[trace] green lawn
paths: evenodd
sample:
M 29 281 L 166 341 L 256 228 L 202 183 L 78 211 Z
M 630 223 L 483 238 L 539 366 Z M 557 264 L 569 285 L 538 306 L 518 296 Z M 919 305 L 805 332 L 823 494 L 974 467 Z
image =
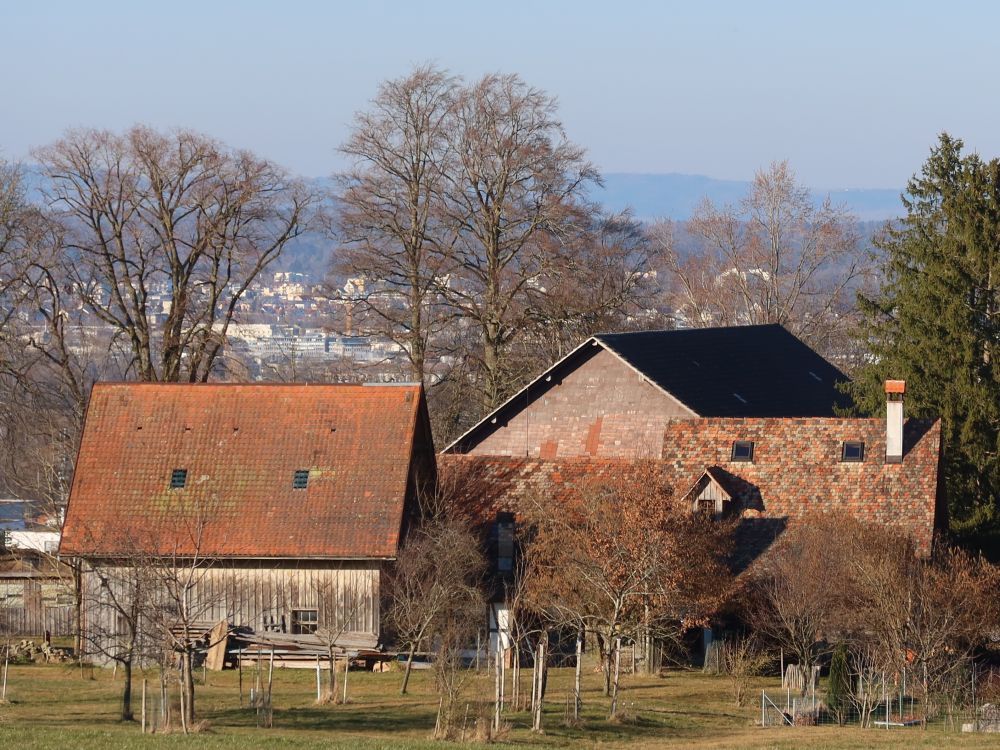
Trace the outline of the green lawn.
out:
M 315 675 L 307 670 L 276 670 L 273 692 L 274 728 L 257 730 L 254 711 L 240 707 L 236 672 L 208 673 L 208 686 L 197 685 L 197 706 L 209 729 L 197 735 L 141 735 L 137 724 L 123 725 L 116 720 L 121 681 L 112 681 L 111 670 L 94 670 L 94 679 L 83 679 L 79 670 L 64 666 L 11 666 L 7 705 L 0 706 L 0 746 L 17 750 L 40 748 L 136 748 L 140 747 L 235 748 L 263 746 L 285 748 L 439 748 L 448 744 L 430 741 L 437 704 L 430 673 L 416 671 L 407 697 L 398 695 L 399 674 L 350 673 L 348 705 L 319 706 L 314 703 Z M 760 688 L 778 693 L 777 678 L 759 680 L 752 705 L 742 708 L 732 705 L 727 678 L 676 671 L 664 677 L 624 676 L 622 701 L 629 718 L 616 724 L 606 721 L 607 700 L 600 695 L 600 676 L 588 670 L 585 686 L 585 721 L 580 728 L 562 726 L 572 672 L 560 669 L 550 673 L 543 735 L 532 734 L 527 712 L 508 714 L 511 730 L 503 742 L 517 746 L 594 747 L 793 748 L 797 747 L 866 748 L 997 747 L 997 735 L 965 735 L 934 729 L 861 730 L 855 727 L 758 728 Z M 488 674 L 471 677 L 461 711 L 467 702 L 470 717 L 489 710 L 493 682 Z M 149 673 L 150 686 L 158 680 Z

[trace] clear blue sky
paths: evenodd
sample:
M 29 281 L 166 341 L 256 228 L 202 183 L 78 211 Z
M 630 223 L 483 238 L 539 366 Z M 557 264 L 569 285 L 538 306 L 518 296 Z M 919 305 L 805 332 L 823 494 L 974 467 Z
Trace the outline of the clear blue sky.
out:
M 195 128 L 237 146 L 248 147 L 306 176 L 327 175 L 341 164 L 335 150 L 347 132 L 353 112 L 365 107 L 380 80 L 405 74 L 412 65 L 430 60 L 470 78 L 492 70 L 512 71 L 559 97 L 565 129 L 606 172 L 681 172 L 744 180 L 773 159 L 788 158 L 803 181 L 814 187 L 899 187 L 919 167 L 940 130 L 947 129 L 985 156 L 1000 155 L 1000 2 L 886 2 L 764 2 L 505 1 L 285 2 L 0 0 L 0 154 L 17 160 L 74 126 L 123 128 L 135 122 Z

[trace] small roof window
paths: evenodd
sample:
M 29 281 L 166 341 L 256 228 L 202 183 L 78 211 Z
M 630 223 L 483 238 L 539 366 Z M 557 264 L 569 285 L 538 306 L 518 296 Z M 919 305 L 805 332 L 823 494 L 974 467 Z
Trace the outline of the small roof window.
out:
M 864 462 L 864 451 L 865 445 L 863 441 L 844 441 L 842 447 L 841 462 Z
M 170 489 L 180 489 L 186 487 L 187 473 L 187 469 L 180 468 L 176 468 L 172 470 L 170 481 Z
M 293 479 L 293 489 L 307 489 L 309 477 L 309 469 L 299 469 L 294 472 Z
M 733 442 L 732 446 L 731 461 L 738 462 L 752 462 L 754 458 L 754 449 L 755 445 L 753 441 L 743 440 L 738 440 Z

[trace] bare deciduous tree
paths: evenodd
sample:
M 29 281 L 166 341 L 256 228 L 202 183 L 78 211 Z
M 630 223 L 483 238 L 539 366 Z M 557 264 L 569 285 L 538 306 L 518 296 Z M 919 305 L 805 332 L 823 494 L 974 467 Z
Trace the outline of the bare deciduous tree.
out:
M 842 548 L 830 543 L 842 529 L 842 519 L 818 514 L 807 522 L 801 522 L 786 532 L 760 562 L 754 580 L 749 617 L 758 633 L 778 644 L 795 658 L 802 677 L 803 692 L 812 682 L 813 667 L 828 648 L 826 637 L 842 626 L 841 616 L 844 604 L 842 583 L 845 575 L 845 560 Z
M 861 246 L 854 217 L 827 199 L 817 207 L 807 189 L 798 184 L 787 162 L 778 162 L 757 173 L 747 197 L 737 206 L 719 207 L 707 200 L 700 205 L 685 229 L 697 240 L 698 252 L 681 254 L 672 241 L 670 225 L 660 224 L 655 231 L 664 250 L 670 303 L 686 324 L 694 327 L 780 323 L 823 353 L 838 345 L 853 311 L 855 294 L 871 272 L 870 256 Z
M 407 352 L 413 379 L 423 381 L 429 352 L 441 343 L 437 336 L 448 319 L 438 296 L 439 278 L 453 242 L 455 227 L 443 221 L 442 202 L 443 177 L 450 159 L 446 137 L 458 89 L 456 79 L 442 71 L 427 65 L 416 68 L 406 77 L 382 83 L 369 111 L 357 114 L 352 133 L 340 150 L 355 162 L 351 170 L 340 176 L 337 235 L 340 245 L 335 256 L 334 273 L 360 276 L 365 286 L 359 293 L 359 313 L 366 316 L 366 328 L 391 338 Z
M 592 334 L 601 332 L 630 330 L 647 326 L 655 304 L 655 297 L 660 291 L 657 271 L 659 245 L 651 239 L 642 223 L 628 211 L 614 213 L 600 213 L 591 217 L 591 222 L 569 245 L 569 239 L 555 240 L 567 245 L 561 250 L 553 250 L 553 255 L 562 252 L 565 260 L 539 280 L 546 293 L 537 297 L 532 313 L 531 328 L 522 339 L 538 360 L 540 351 L 546 359 L 532 363 L 527 372 L 541 371 Z
M 771 662 L 771 658 L 761 650 L 760 643 L 752 635 L 724 640 L 721 650 L 721 661 L 731 685 L 734 701 L 737 706 L 744 706 L 747 701 L 750 685 L 752 678 L 762 673 L 763 669 Z
M 164 517 L 145 529 L 135 547 L 137 553 L 126 563 L 144 568 L 148 580 L 143 606 L 145 618 L 167 648 L 179 661 L 181 689 L 181 724 L 185 733 L 192 730 L 196 716 L 195 701 L 194 662 L 199 651 L 215 645 L 207 640 L 206 617 L 218 610 L 219 600 L 212 590 L 210 579 L 217 561 L 207 553 L 206 538 L 215 532 L 211 527 L 217 523 L 217 503 L 213 500 L 191 504 L 171 501 L 164 510 Z M 239 578 L 234 575 L 228 585 L 240 586 Z M 233 602 L 224 602 L 229 607 L 235 606 Z M 224 619 L 228 620 L 231 614 L 227 612 Z
M 318 603 L 317 614 L 318 621 L 315 633 L 327 652 L 329 678 L 328 685 L 322 700 L 331 704 L 337 703 L 336 657 L 344 646 L 343 637 L 354 626 L 355 617 L 362 605 L 362 592 L 355 586 L 336 583 L 325 579 L 318 579 L 314 585 L 316 597 Z M 350 667 L 345 653 L 345 671 Z
M 961 550 L 940 546 L 930 560 L 919 559 L 911 542 L 903 535 L 880 529 L 859 529 L 848 538 L 852 540 L 844 554 L 850 558 L 846 567 L 850 596 L 850 612 L 855 618 L 856 641 L 861 649 L 870 645 L 876 648 L 884 667 L 894 671 L 909 670 L 915 677 L 913 684 L 921 699 L 924 723 L 934 713 L 938 699 L 951 700 L 956 675 L 964 675 L 969 666 L 974 649 L 983 644 L 1000 625 L 1000 609 L 995 594 L 1000 578 L 1000 571 L 994 566 Z
M 478 540 L 461 521 L 443 516 L 429 520 L 410 532 L 400 550 L 393 568 L 388 577 L 386 589 L 389 622 L 399 642 L 407 648 L 407 661 L 400 689 L 401 695 L 406 693 L 414 654 L 423 644 L 430 646 L 442 627 L 453 627 L 458 624 L 451 621 L 452 613 L 459 609 L 468 614 L 469 602 L 481 601 L 479 586 L 484 564 Z M 473 619 L 476 627 L 486 614 L 484 604 Z
M 609 475 L 589 477 L 557 497 L 539 497 L 529 518 L 534 536 L 525 554 L 535 567 L 533 601 L 554 620 L 576 627 L 582 622 L 603 641 L 605 656 L 605 693 L 611 695 L 611 716 L 616 714 L 619 672 L 614 666 L 622 638 L 648 642 L 650 634 L 662 638 L 672 637 L 684 627 L 698 624 L 718 605 L 730 579 L 723 559 L 729 547 L 730 524 L 690 512 L 689 505 L 675 498 L 656 461 L 618 467 Z
M 107 615 L 90 620 L 85 635 L 89 650 L 121 666 L 123 675 L 121 710 L 121 721 L 130 721 L 134 718 L 132 706 L 133 668 L 136 660 L 139 656 L 143 637 L 143 618 L 147 581 L 145 568 L 141 565 L 106 565 L 98 563 L 87 565 L 83 574 L 91 578 L 93 584 L 85 588 L 83 595 L 83 607 L 106 610 Z
M 48 181 L 45 196 L 65 228 L 63 252 L 69 256 L 70 286 L 86 308 L 127 344 L 130 369 L 139 380 L 206 381 L 217 362 L 238 303 L 253 280 L 278 256 L 286 244 L 302 231 L 315 198 L 274 165 L 247 152 L 233 152 L 213 140 L 184 130 L 163 134 L 139 125 L 121 135 L 105 131 L 76 131 L 36 153 Z
M 543 280 L 567 262 L 564 250 L 589 222 L 592 210 L 583 200 L 587 186 L 600 180 L 595 167 L 585 160 L 583 149 L 568 141 L 556 116 L 556 100 L 514 75 L 489 74 L 461 91 L 448 135 L 455 162 L 445 173 L 448 220 L 459 232 L 448 269 L 444 292 L 459 315 L 478 331 L 480 351 L 474 355 L 482 373 L 482 392 L 486 409 L 498 405 L 509 393 L 517 379 L 508 369 L 505 352 L 512 339 L 531 322 L 535 299 L 544 294 Z

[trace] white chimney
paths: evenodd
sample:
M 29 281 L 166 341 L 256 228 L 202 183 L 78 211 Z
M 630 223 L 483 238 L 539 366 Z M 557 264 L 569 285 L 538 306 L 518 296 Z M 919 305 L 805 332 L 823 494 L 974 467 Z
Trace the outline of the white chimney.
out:
M 899 380 L 887 380 L 884 385 L 887 398 L 886 407 L 886 463 L 901 463 L 903 459 L 903 422 L 904 418 L 903 405 L 903 398 L 905 391 L 905 381 Z

